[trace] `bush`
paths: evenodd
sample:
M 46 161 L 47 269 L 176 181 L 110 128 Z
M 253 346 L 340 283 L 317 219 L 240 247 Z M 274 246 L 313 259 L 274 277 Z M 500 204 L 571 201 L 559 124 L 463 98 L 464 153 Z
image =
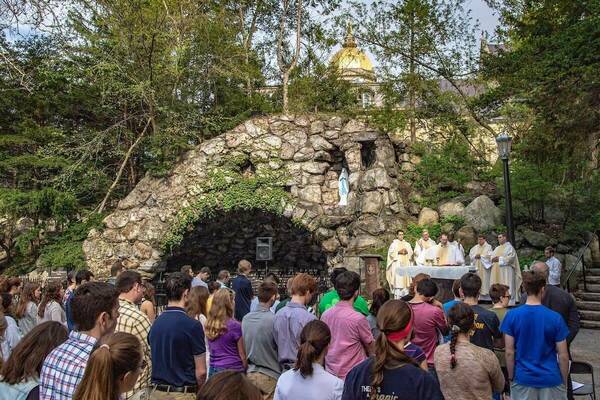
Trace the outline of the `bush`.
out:
M 423 199 L 420 205 L 435 208 L 441 201 L 453 198 L 464 192 L 464 187 L 467 182 L 475 180 L 487 179 L 491 169 L 487 162 L 476 159 L 465 140 L 458 138 L 453 138 L 438 146 L 425 146 L 421 144 L 416 144 L 412 147 L 414 154 L 421 154 L 421 161 L 416 167 L 417 177 L 416 186 L 422 194 Z

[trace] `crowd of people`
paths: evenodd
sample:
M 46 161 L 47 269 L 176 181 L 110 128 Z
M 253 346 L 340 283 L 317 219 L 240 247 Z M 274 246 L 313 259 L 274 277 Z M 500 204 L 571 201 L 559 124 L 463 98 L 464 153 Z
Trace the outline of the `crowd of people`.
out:
M 521 306 L 508 308 L 510 287 L 497 283 L 490 288 L 491 309 L 478 304 L 483 282 L 477 274 L 467 273 L 452 285 L 455 299 L 443 304 L 435 299 L 439 287 L 424 273 L 411 280 L 409 293 L 397 300 L 381 287 L 371 294 L 371 306 L 360 294 L 361 280 L 358 273 L 337 267 L 331 274 L 332 290 L 318 294 L 317 278 L 302 272 L 287 281 L 287 298 L 278 292 L 279 278 L 272 274 L 253 286 L 250 261 L 240 260 L 235 278 L 223 269 L 211 283 L 209 268 L 195 272 L 188 266 L 168 275 L 164 283 L 167 307 L 156 315 L 152 287 L 138 272 L 114 265 L 108 283 L 97 280 L 89 270 L 69 274 L 67 283 L 48 282 L 44 287 L 12 277 L 0 279 L 2 310 L 0 317 L 0 399 L 87 400 L 147 399 L 252 400 L 308 400 L 333 399 L 354 400 L 501 399 L 510 395 L 512 399 L 565 399 L 570 396 L 569 345 L 580 327 L 572 296 L 547 282 L 551 277 L 548 265 L 540 261 L 523 274 L 523 292 Z

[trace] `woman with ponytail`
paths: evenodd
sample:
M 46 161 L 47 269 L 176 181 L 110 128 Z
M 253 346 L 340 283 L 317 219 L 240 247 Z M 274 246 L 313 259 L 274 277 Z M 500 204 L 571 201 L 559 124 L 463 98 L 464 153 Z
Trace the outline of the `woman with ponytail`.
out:
M 410 357 L 405 349 L 411 337 L 414 318 L 410 307 L 403 300 L 390 300 L 381 307 L 377 315 L 377 326 L 380 332 L 375 344 L 375 355 L 354 367 L 346 377 L 342 400 L 366 400 L 384 398 L 403 400 L 442 400 L 442 395 L 434 378 L 420 367 L 416 360 Z
M 91 354 L 87 364 L 83 378 L 73 396 L 73 400 L 119 400 L 122 393 L 132 390 L 144 366 L 141 344 L 138 338 L 131 334 L 122 332 L 118 332 L 105 338 Z
M 343 386 L 343 381 L 326 371 L 323 365 L 331 339 L 331 333 L 328 325 L 319 320 L 313 320 L 305 325 L 300 334 L 300 343 L 294 368 L 283 373 L 278 380 L 275 391 L 274 400 L 339 400 L 342 394 Z
M 437 347 L 434 355 L 435 367 L 445 400 L 476 400 L 483 399 L 487 400 L 492 398 L 492 393 L 501 393 L 504 388 L 504 379 L 497 356 L 488 349 L 470 343 L 470 335 L 474 327 L 475 316 L 471 307 L 464 303 L 458 303 L 451 307 L 448 314 L 449 324 L 451 328 L 451 338 L 450 342 Z

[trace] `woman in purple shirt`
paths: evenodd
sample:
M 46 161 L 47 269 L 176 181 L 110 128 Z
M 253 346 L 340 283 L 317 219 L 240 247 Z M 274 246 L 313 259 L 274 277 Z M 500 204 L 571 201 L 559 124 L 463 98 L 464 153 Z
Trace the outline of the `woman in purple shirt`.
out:
M 208 376 L 210 377 L 215 374 L 224 370 L 229 370 L 245 372 L 247 366 L 247 362 L 242 335 L 241 324 L 233 318 L 234 310 L 234 298 L 233 292 L 229 289 L 219 289 L 213 296 L 212 304 L 206 324 L 206 337 L 208 340 L 209 351 L 211 355 Z

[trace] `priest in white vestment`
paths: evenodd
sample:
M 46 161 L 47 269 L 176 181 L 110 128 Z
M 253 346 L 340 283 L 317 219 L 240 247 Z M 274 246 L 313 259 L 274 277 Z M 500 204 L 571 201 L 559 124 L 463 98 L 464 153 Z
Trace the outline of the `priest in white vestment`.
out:
M 423 254 L 425 250 L 429 249 L 435 246 L 436 242 L 430 238 L 428 230 L 422 230 L 422 237 L 416 241 L 414 251 L 414 259 L 418 264 L 418 258 Z
M 464 248 L 460 242 L 460 241 L 455 240 L 454 234 L 455 233 L 452 232 L 448 233 L 448 243 L 453 246 L 456 246 L 462 254 L 464 260 L 465 255 L 465 251 Z
M 440 243 L 422 252 L 418 259 L 418 265 L 427 265 L 432 262 L 433 265 L 446 266 L 456 266 L 464 264 L 464 258 L 457 246 L 453 246 L 449 244 L 448 237 L 446 234 L 442 234 L 440 238 Z
M 393 241 L 389 248 L 388 252 L 386 272 L 386 277 L 391 291 L 395 298 L 399 298 L 407 294 L 411 283 L 411 279 L 409 276 L 398 273 L 400 268 L 409 266 L 413 253 L 410 243 L 404 240 L 404 231 L 398 231 L 398 238 Z
M 485 296 L 489 294 L 491 271 L 492 265 L 493 249 L 491 245 L 487 243 L 485 235 L 478 235 L 478 244 L 472 247 L 469 253 L 469 258 L 472 266 L 477 269 L 477 273 L 482 280 L 481 295 Z
M 519 299 L 520 295 L 519 291 L 521 286 L 522 280 L 521 272 L 517 254 L 512 244 L 508 242 L 506 233 L 498 235 L 499 246 L 494 250 L 492 258 L 492 265 L 490 275 L 490 285 L 500 283 L 509 286 L 511 295 L 510 305 L 514 305 Z

